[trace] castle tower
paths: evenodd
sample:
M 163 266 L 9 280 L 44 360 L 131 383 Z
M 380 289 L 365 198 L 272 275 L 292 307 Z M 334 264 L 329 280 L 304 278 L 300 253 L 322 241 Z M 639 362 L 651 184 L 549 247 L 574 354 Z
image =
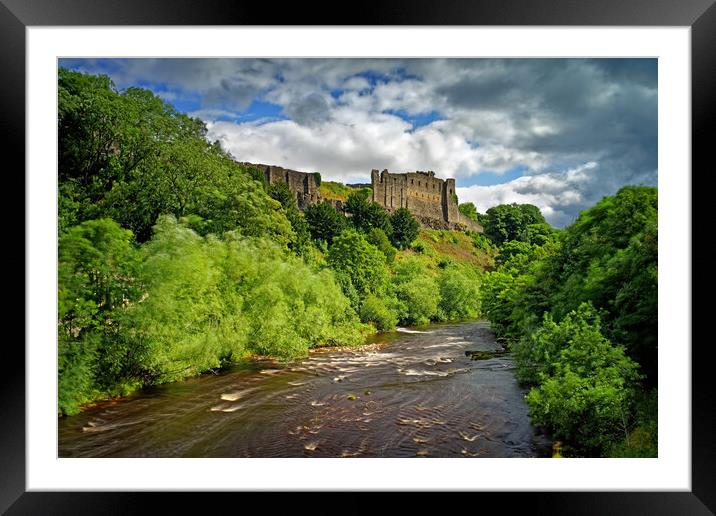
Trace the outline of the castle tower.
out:
M 380 191 L 381 189 L 381 183 L 380 172 L 376 168 L 371 171 L 372 197 L 372 202 L 384 205 L 384 193 Z M 383 193 L 383 195 L 380 194 Z
M 441 197 L 444 221 L 458 223 L 459 221 L 458 203 L 456 201 L 455 179 L 451 178 L 444 181 Z

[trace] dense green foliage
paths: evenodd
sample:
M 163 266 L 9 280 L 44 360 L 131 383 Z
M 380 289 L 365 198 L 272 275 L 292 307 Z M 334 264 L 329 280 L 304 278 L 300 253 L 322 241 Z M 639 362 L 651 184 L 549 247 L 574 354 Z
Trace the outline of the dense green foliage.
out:
M 178 218 L 190 215 L 198 222 L 194 228 L 203 234 L 237 230 L 248 236 L 267 236 L 282 245 L 288 245 L 293 238 L 290 224 L 276 203 L 266 196 L 261 183 L 247 180 L 250 176 L 242 166 L 234 162 L 218 145 L 207 142 L 205 125 L 200 121 L 179 113 L 148 90 L 131 88 L 118 93 L 107 77 L 90 76 L 60 68 L 58 88 L 59 182 L 59 226 L 61 231 L 85 220 L 109 217 L 133 232 L 137 241 L 144 242 L 150 237 L 152 228 L 160 214 L 171 214 Z
M 458 209 L 460 214 L 478 223 L 478 213 L 475 205 L 471 202 L 466 202 L 468 203 L 463 203 L 459 204 Z
M 110 220 L 88 221 L 73 229 L 60 240 L 60 411 L 72 414 L 77 404 L 89 400 L 99 392 L 120 393 L 128 386 L 171 381 L 229 364 L 252 353 L 288 358 L 305 354 L 310 347 L 326 345 L 353 345 L 362 342 L 365 330 L 328 268 L 316 272 L 300 259 L 286 254 L 278 245 L 265 239 L 240 237 L 237 232 L 227 232 L 220 238 L 213 235 L 202 237 L 170 216 L 159 218 L 153 238 L 138 250 L 129 244 L 131 234 Z
M 488 209 L 486 213 L 486 220 L 484 226 L 485 234 L 498 244 L 511 240 L 518 240 L 522 232 L 526 230 L 528 225 L 537 224 L 545 224 L 546 222 L 540 211 L 536 206 L 529 204 L 518 204 L 514 203 L 499 205 Z
M 370 192 L 366 190 L 360 190 L 349 195 L 346 204 L 346 210 L 351 216 L 351 223 L 357 229 L 366 233 L 375 228 L 382 230 L 388 236 L 392 235 L 393 229 L 390 216 L 385 209 L 378 204 L 368 200 Z
M 136 253 L 131 243 L 131 232 L 122 228 L 111 219 L 90 220 L 71 228 L 60 238 L 58 256 L 58 368 L 59 410 L 68 413 L 75 412 L 78 405 L 94 398 L 96 390 L 122 391 L 123 369 L 132 369 L 132 365 L 121 357 L 126 354 L 116 319 L 116 313 L 139 294 L 140 286 L 135 278 L 137 263 Z M 113 340 L 118 342 L 116 346 L 109 345 Z
M 565 316 L 560 323 L 555 323 L 549 314 L 545 314 L 543 325 L 518 346 L 516 353 L 521 377 L 538 386 L 530 391 L 527 399 L 534 422 L 553 428 L 553 436 L 565 442 L 564 452 L 595 456 L 608 449 L 613 443 L 625 438 L 628 432 L 627 415 L 631 413 L 634 387 L 638 379 L 637 364 L 625 356 L 623 348 L 611 344 L 601 333 L 599 319 L 591 305 L 585 303 Z
M 406 208 L 399 208 L 391 215 L 390 220 L 392 227 L 392 240 L 396 248 L 403 249 L 411 244 L 417 237 L 419 233 L 419 224 Z
M 481 289 L 482 307 L 500 338 L 514 347 L 520 379 L 533 388 L 527 399 L 535 419 L 565 443 L 565 451 L 577 455 L 647 456 L 656 453 L 656 423 L 655 404 L 657 377 L 657 192 L 654 187 L 623 187 L 615 196 L 605 198 L 593 207 L 582 212 L 576 222 L 559 233 L 534 221 L 518 230 L 498 232 L 497 240 L 513 236 L 501 243 L 496 270 L 486 275 Z M 497 209 L 493 213 L 517 213 L 517 206 L 509 210 Z
M 368 242 L 377 247 L 385 256 L 386 262 L 391 265 L 394 262 L 396 254 L 396 250 L 392 245 L 389 239 L 383 230 L 379 228 L 373 228 L 368 232 L 367 237 Z
M 388 280 L 388 271 L 384 254 L 376 247 L 368 242 L 364 235 L 353 229 L 347 229 L 336 237 L 328 252 L 328 263 L 350 284 L 349 289 L 354 289 L 361 296 L 371 293 L 382 293 Z
M 329 244 L 332 242 L 335 237 L 348 227 L 348 223 L 345 217 L 341 214 L 327 202 L 323 202 L 315 205 L 308 206 L 304 214 L 309 227 L 310 233 L 313 239 Z

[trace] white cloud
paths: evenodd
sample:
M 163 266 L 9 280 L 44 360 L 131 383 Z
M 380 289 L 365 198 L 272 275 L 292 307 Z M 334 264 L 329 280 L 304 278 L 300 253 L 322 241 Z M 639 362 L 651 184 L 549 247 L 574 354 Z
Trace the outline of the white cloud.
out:
M 481 213 L 494 206 L 513 203 L 524 204 L 532 204 L 539 207 L 548 222 L 554 226 L 561 227 L 572 222 L 577 212 L 589 206 L 591 201 L 590 196 L 591 185 L 598 179 L 597 172 L 600 166 L 594 162 L 589 162 L 562 172 L 547 172 L 542 174 L 523 176 L 506 183 L 488 186 L 457 187 L 456 191 L 460 203 L 472 201 Z
M 319 170 L 330 180 L 359 179 L 368 182 L 372 168 L 403 172 L 417 170 L 434 170 L 439 177 L 465 178 L 482 169 L 503 172 L 519 164 L 528 163 L 531 167 L 538 168 L 544 165 L 544 159 L 535 153 L 524 152 L 499 146 L 473 147 L 458 133 L 452 132 L 440 121 L 410 132 L 412 126 L 399 117 L 385 114 L 370 116 L 363 112 L 343 108 L 333 112 L 334 119 L 309 125 L 301 125 L 292 120 L 275 121 L 261 124 L 251 123 L 208 122 L 208 138 L 218 141 L 240 161 L 255 161 L 280 165 L 300 170 Z

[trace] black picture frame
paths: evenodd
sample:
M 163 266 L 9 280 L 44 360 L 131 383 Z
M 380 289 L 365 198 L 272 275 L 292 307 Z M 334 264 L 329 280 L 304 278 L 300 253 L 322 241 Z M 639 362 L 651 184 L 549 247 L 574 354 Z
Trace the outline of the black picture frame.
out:
M 692 59 L 692 172 L 692 212 L 692 235 L 709 235 L 701 231 L 710 218 L 704 213 L 709 201 L 698 202 L 694 194 L 706 195 L 707 189 L 693 187 L 702 181 L 693 171 L 698 167 L 705 173 L 707 156 L 716 136 L 716 0 L 478 0 L 470 2 L 416 0 L 353 6 L 354 14 L 340 16 L 340 5 L 320 2 L 277 5 L 207 0 L 126 0 L 122 2 L 87 0 L 0 0 L 0 46 L 2 78 L 0 82 L 0 121 L 5 179 L 16 178 L 12 197 L 24 199 L 24 183 L 25 147 L 25 30 L 27 26 L 138 25 L 457 25 L 686 26 L 691 28 Z M 709 379 L 708 339 L 692 339 L 692 492 L 584 492 L 478 493 L 472 498 L 476 510 L 486 510 L 485 504 L 499 504 L 501 512 L 526 502 L 531 512 L 550 514 L 713 514 L 716 509 L 716 448 L 713 443 L 716 420 Z M 209 511 L 211 506 L 225 503 L 228 497 L 240 495 L 248 508 L 248 494 L 119 493 L 25 492 L 25 354 L 14 339 L 5 339 L 0 395 L 0 510 L 9 514 L 119 514 L 149 511 L 155 502 L 177 506 L 187 511 L 196 506 Z M 709 288 L 709 281 L 699 281 L 692 291 L 692 321 L 705 311 L 707 305 L 697 305 L 695 294 Z M 25 253 L 14 243 L 8 271 L 25 270 Z M 16 209 L 6 219 L 18 234 L 5 237 L 16 243 L 25 240 L 24 227 L 16 221 Z M 424 497 L 414 494 L 402 510 L 422 506 Z M 304 499 L 303 493 L 298 499 L 292 496 L 292 505 Z M 13 156 L 14 168 L 7 166 Z M 700 262 L 692 257 L 692 266 Z M 22 303 L 26 311 L 33 308 Z

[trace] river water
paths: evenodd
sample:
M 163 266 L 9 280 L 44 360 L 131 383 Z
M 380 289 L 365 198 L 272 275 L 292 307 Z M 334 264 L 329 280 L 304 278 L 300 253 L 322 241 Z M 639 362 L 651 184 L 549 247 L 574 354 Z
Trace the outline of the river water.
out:
M 400 330 L 377 338 L 373 346 L 354 351 L 317 351 L 306 359 L 288 364 L 265 360 L 252 362 L 220 375 L 209 375 L 149 389 L 122 400 L 100 404 L 76 416 L 58 419 L 59 457 L 471 457 L 523 457 L 550 456 L 549 442 L 531 426 L 523 390 L 517 385 L 511 356 L 503 354 L 473 361 L 465 351 L 489 351 L 501 348 L 485 321 Z

